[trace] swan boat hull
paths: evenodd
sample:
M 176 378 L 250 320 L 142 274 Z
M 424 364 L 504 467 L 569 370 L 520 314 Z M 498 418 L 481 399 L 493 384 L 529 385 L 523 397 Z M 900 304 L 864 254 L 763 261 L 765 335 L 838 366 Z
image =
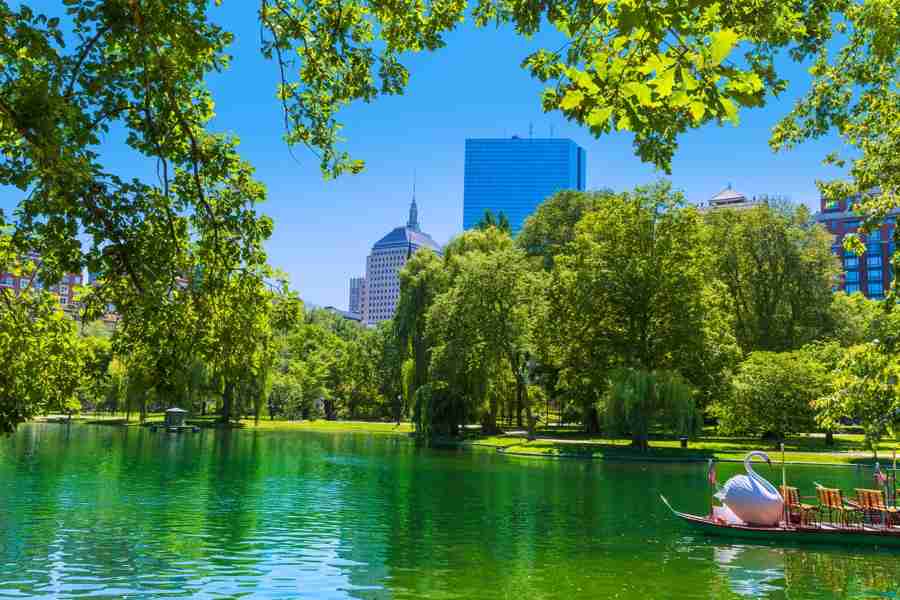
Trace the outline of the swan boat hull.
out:
M 707 535 L 745 540 L 753 540 L 766 543 L 775 542 L 794 544 L 806 543 L 834 545 L 900 547 L 900 528 L 866 527 L 800 526 L 793 525 L 786 527 L 760 527 L 716 522 L 709 518 L 680 512 L 673 509 L 665 497 L 660 497 L 673 514 L 694 529 Z

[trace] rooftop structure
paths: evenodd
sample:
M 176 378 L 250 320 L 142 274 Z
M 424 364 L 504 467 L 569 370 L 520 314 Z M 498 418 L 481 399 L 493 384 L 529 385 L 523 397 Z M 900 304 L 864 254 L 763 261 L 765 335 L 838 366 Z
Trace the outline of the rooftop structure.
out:
M 701 205 L 700 210 L 707 211 L 725 209 L 730 209 L 743 210 L 766 205 L 767 203 L 766 199 L 754 197 L 750 200 L 744 194 L 732 189 L 730 184 L 708 201 L 707 205 Z

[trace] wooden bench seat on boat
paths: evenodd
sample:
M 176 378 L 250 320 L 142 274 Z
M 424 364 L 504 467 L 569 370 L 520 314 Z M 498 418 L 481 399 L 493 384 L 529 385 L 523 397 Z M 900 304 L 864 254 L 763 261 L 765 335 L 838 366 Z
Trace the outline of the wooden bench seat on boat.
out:
M 880 490 L 855 488 L 856 496 L 856 503 L 860 510 L 865 514 L 878 514 L 882 520 L 882 525 L 893 526 L 897 521 L 896 517 L 900 512 L 897 507 L 890 507 L 885 504 L 883 492 Z
M 819 511 L 822 516 L 827 512 L 832 523 L 839 523 L 845 527 L 852 525 L 862 526 L 863 516 L 863 512 L 859 507 L 850 505 L 845 503 L 841 489 L 833 488 L 817 487 L 817 495 L 819 503 Z M 835 521 L 835 517 L 839 517 L 839 521 Z
M 806 526 L 818 521 L 819 507 L 814 505 L 802 503 L 799 494 L 798 488 L 790 486 L 778 486 L 787 507 L 788 513 L 788 517 L 791 523 L 798 523 L 802 526 Z

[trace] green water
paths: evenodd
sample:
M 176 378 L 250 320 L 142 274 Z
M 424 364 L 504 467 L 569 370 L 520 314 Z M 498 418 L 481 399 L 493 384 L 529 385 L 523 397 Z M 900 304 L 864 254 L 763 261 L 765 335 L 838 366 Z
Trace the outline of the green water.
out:
M 704 465 L 649 465 L 505 458 L 488 451 L 439 451 L 416 448 L 408 440 L 388 437 L 299 433 L 212 432 L 176 435 L 91 426 L 45 425 L 22 426 L 12 438 L 0 439 L 0 597 L 128 597 L 435 598 L 539 599 L 544 598 L 871 598 L 896 597 L 900 588 L 900 552 L 824 547 L 788 548 L 731 544 L 694 535 L 668 515 L 657 496 L 662 492 L 681 509 L 703 513 L 708 500 Z M 870 485 L 871 473 L 849 468 L 794 468 L 788 474 L 808 494 L 813 480 L 849 488 Z M 720 465 L 720 480 L 738 471 L 738 465 Z M 781 472 L 761 469 L 764 475 L 776 480 Z

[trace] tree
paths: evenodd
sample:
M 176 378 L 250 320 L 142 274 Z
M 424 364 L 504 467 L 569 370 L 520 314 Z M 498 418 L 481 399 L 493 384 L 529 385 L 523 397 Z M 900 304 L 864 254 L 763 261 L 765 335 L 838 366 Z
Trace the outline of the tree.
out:
M 680 434 L 693 434 L 696 429 L 700 415 L 695 409 L 690 386 L 679 374 L 667 371 L 649 372 L 628 368 L 613 370 L 605 406 L 606 422 L 611 432 L 626 434 L 632 436 L 632 445 L 645 451 L 649 448 L 649 434 L 654 425 L 664 425 Z
M 534 425 L 528 393 L 532 351 L 532 330 L 541 310 L 544 283 L 542 273 L 531 270 L 524 253 L 516 248 L 506 247 L 487 251 L 475 250 L 461 254 L 453 254 L 450 269 L 452 278 L 449 288 L 437 297 L 428 312 L 429 334 L 434 343 L 432 372 L 444 381 L 451 395 L 455 392 L 469 406 L 468 410 L 450 411 L 454 415 L 483 415 L 482 422 L 487 432 L 496 431 L 497 405 L 488 401 L 490 388 L 496 383 L 499 368 L 504 371 L 515 381 L 515 410 L 521 426 L 521 412 L 526 413 L 528 431 L 533 433 Z M 458 423 L 451 423 L 450 433 L 458 427 Z
M 427 336 L 427 312 L 435 298 L 444 288 L 446 283 L 441 259 L 433 252 L 427 249 L 420 249 L 408 260 L 400 272 L 400 295 L 394 320 L 398 340 L 404 361 L 413 361 L 404 367 L 407 371 L 406 397 L 409 403 L 413 401 L 419 388 L 427 383 L 430 358 L 428 353 L 430 345 Z
M 475 225 L 476 229 L 483 230 L 490 227 L 494 227 L 507 234 L 511 234 L 511 226 L 504 212 L 501 210 L 496 217 L 490 209 L 486 209 L 483 218 Z
M 893 0 L 869 0 L 864 2 L 839 2 L 834 6 L 841 12 L 835 16 L 834 30 L 840 35 L 841 44 L 816 44 L 814 53 L 815 59 L 809 71 L 813 77 L 812 85 L 790 113 L 774 129 L 770 143 L 775 150 L 789 149 L 806 140 L 819 138 L 834 130 L 844 140 L 846 150 L 829 153 L 824 163 L 847 169 L 848 178 L 818 183 L 823 195 L 828 200 L 859 199 L 855 207 L 867 217 L 861 231 L 868 233 L 900 204 L 900 100 L 900 29 L 896 26 L 900 18 L 900 9 Z M 895 228 L 895 242 L 900 241 Z
M 584 192 L 565 190 L 556 193 L 542 202 L 532 214 L 528 216 L 516 240 L 517 244 L 531 256 L 537 256 L 543 258 L 543 267 L 549 271 L 553 266 L 555 257 L 564 252 L 575 237 L 576 226 L 583 216 L 600 208 L 605 199 L 613 195 L 611 190 Z
M 859 292 L 850 294 L 841 291 L 834 293 L 829 311 L 830 330 L 826 336 L 837 341 L 843 346 L 847 347 L 869 342 L 883 337 L 891 317 L 881 302 L 869 299 Z
M 605 198 L 598 209 L 586 214 L 577 225 L 575 238 L 566 254 L 558 256 L 551 276 L 548 325 L 552 330 L 556 359 L 561 369 L 560 386 L 581 403 L 584 423 L 589 426 L 597 421 L 595 413 L 615 369 L 624 368 L 650 373 L 658 371 L 687 372 L 708 349 L 704 323 L 707 318 L 704 293 L 710 270 L 709 247 L 703 222 L 696 209 L 682 206 L 682 199 L 664 183 Z
M 822 336 L 827 330 L 829 310 L 832 300 L 832 290 L 838 271 L 838 263 L 831 251 L 831 237 L 821 226 L 809 224 L 809 214 L 803 206 L 785 214 L 764 206 L 741 211 L 729 210 L 711 211 L 707 216 L 714 242 L 716 276 L 724 283 L 731 301 L 737 341 L 745 354 L 755 350 L 780 351 L 795 349 Z
M 858 419 L 864 430 L 866 443 L 877 456 L 877 446 L 888 427 L 900 425 L 900 396 L 897 386 L 900 364 L 890 343 L 876 341 L 847 348 L 836 369 L 832 392 L 818 399 L 816 403 L 818 424 L 828 429 L 835 429 L 844 420 Z
M 828 392 L 828 375 L 824 367 L 807 352 L 799 351 L 781 353 L 758 351 L 749 354 L 732 380 L 732 390 L 715 405 L 714 414 L 718 417 L 720 429 L 726 434 L 757 434 L 781 443 L 789 433 L 808 432 L 815 428 L 815 402 Z
M 51 16 L 0 0 L 0 184 L 21 189 L 13 242 L 18 253 L 39 252 L 46 281 L 87 267 L 101 282 L 85 296 L 86 318 L 95 318 L 109 304 L 116 305 L 131 343 L 153 368 L 154 394 L 171 399 L 197 344 L 220 366 L 226 362 L 214 343 L 233 335 L 198 319 L 207 312 L 202 296 L 175 292 L 200 269 L 216 283 L 243 268 L 258 274 L 272 223 L 255 212 L 265 193 L 237 152 L 237 140 L 210 130 L 214 101 L 204 82 L 227 68 L 232 34 L 214 23 L 211 4 L 189 0 L 144 0 L 140 2 L 68 0 Z M 596 136 L 616 130 L 632 131 L 637 156 L 667 170 L 681 133 L 711 122 L 737 121 L 739 108 L 760 106 L 787 86 L 774 69 L 775 54 L 786 49 L 796 61 L 816 55 L 816 84 L 772 142 L 783 147 L 835 127 L 863 156 L 850 168 L 854 182 L 829 192 L 870 191 L 874 183 L 883 187 L 881 207 L 896 205 L 897 41 L 895 4 L 890 0 L 753 0 L 749 2 L 637 3 L 576 1 L 565 6 L 511 0 L 467 2 L 440 0 L 412 7 L 351 0 L 335 5 L 315 1 L 261 0 L 258 11 L 262 54 L 274 62 L 287 144 L 308 146 L 318 157 L 327 177 L 362 170 L 363 164 L 340 149 L 338 111 L 350 103 L 402 92 L 410 75 L 399 59 L 404 52 L 440 49 L 447 34 L 470 13 L 477 25 L 510 24 L 519 35 L 530 36 L 549 23 L 568 40 L 559 51 L 538 50 L 522 62 L 535 78 L 554 83 L 542 95 L 542 105 L 589 127 Z M 135 157 L 157 168 L 158 183 L 127 179 L 111 171 L 96 148 L 107 133 L 120 131 Z M 253 370 L 241 385 L 261 389 L 267 348 L 254 348 Z M 259 312 L 236 320 L 238 330 L 266 330 L 267 313 Z M 836 61 L 829 61 L 833 31 L 843 33 Z M 268 335 L 254 335 L 251 342 L 265 345 Z M 730 60 L 739 44 L 745 56 Z M 208 286 L 204 292 L 211 299 L 218 291 Z
M 0 234 L 0 272 L 8 272 L 23 280 L 28 280 L 29 285 L 17 293 L 7 287 L 0 287 L 0 434 L 13 433 L 17 424 L 34 416 L 51 410 L 72 413 L 80 407 L 76 393 L 82 381 L 85 354 L 80 346 L 74 323 L 64 315 L 55 297 L 37 285 L 39 277 L 38 267 L 33 261 L 21 258 L 13 247 L 9 236 Z
M 48 293 L 27 291 L 16 297 L 9 288 L 0 288 L 0 433 L 12 433 L 18 424 L 38 414 L 54 411 L 69 413 L 76 412 L 80 407 L 76 392 L 82 381 L 83 356 L 79 349 L 74 323 L 63 315 L 57 300 Z

